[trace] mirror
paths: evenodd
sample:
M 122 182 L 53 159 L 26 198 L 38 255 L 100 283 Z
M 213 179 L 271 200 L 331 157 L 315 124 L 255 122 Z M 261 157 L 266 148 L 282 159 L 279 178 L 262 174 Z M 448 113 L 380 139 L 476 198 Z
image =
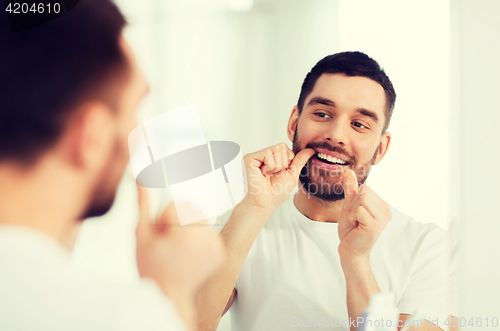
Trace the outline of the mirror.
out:
M 367 184 L 387 203 L 421 223 L 434 223 L 447 230 L 451 228 L 451 221 L 456 218 L 450 181 L 456 174 L 452 166 L 450 84 L 450 1 L 422 1 L 414 3 L 391 0 L 377 2 L 366 0 L 244 0 L 240 1 L 208 0 L 204 1 L 150 0 L 142 1 L 118 0 L 117 4 L 124 12 L 129 22 L 126 35 L 152 87 L 139 115 L 140 122 L 162 112 L 191 103 L 196 103 L 207 140 L 225 140 L 239 143 L 244 155 L 281 142 L 291 145 L 286 134 L 286 126 L 292 109 L 296 103 L 304 77 L 314 64 L 326 55 L 348 50 L 362 51 L 377 60 L 393 82 L 397 95 L 396 105 L 389 130 L 392 136 L 389 152 L 382 162 L 372 168 Z M 283 286 L 281 295 L 274 303 L 278 305 L 287 300 L 286 293 L 293 291 Z M 227 313 L 217 330 L 227 330 L 230 317 Z M 456 305 L 451 306 L 448 314 L 458 314 Z M 316 316 L 289 316 L 293 318 L 312 319 Z M 117 208 L 132 208 L 124 203 Z

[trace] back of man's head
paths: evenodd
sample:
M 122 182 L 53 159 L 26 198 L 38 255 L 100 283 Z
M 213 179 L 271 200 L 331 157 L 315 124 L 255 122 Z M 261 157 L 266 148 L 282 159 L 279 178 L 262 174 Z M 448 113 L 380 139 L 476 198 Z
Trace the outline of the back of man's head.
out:
M 24 164 L 30 164 L 56 143 L 68 121 L 78 107 L 92 99 L 98 99 L 108 105 L 111 109 L 115 108 L 116 96 L 125 79 L 127 62 L 120 45 L 120 35 L 126 22 L 119 10 L 110 0 L 85 0 L 79 2 L 75 8 L 58 18 L 46 23 L 14 34 L 9 27 L 5 12 L 0 15 L 0 162 L 9 161 Z
M 384 71 L 376 61 L 367 55 L 361 52 L 353 51 L 355 52 L 342 52 L 327 56 L 317 63 L 306 76 L 302 85 L 300 94 L 297 106 L 300 112 L 302 111 L 306 98 L 313 91 L 316 82 L 321 75 L 326 74 L 344 74 L 348 76 L 359 76 L 368 78 L 380 84 L 384 89 L 386 96 L 386 101 L 385 124 L 382 132 L 386 131 L 389 125 L 395 103 L 396 95 L 394 88 L 389 78 Z

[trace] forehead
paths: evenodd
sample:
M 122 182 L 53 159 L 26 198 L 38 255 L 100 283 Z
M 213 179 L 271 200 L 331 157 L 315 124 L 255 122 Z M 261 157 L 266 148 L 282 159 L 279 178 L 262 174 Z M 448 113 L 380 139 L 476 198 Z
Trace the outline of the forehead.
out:
M 313 89 L 304 102 L 306 106 L 312 97 L 320 97 L 328 99 L 332 101 L 340 108 L 350 108 L 357 109 L 361 108 L 368 109 L 382 115 L 385 113 L 386 99 L 385 92 L 382 86 L 378 83 L 368 78 L 359 76 L 348 76 L 344 74 L 324 74 L 319 77 Z

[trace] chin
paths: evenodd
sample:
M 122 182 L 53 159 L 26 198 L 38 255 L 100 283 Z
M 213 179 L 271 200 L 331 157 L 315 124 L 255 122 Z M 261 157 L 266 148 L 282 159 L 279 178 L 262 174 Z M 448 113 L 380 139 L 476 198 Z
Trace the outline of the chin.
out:
M 84 219 L 95 217 L 99 217 L 104 215 L 110 210 L 113 205 L 115 198 L 115 194 L 113 194 L 113 196 L 104 200 L 100 198 L 98 202 L 94 200 L 92 204 L 87 208 L 80 218 L 81 221 L 86 220 Z
M 302 185 L 305 190 L 309 195 L 324 201 L 331 202 L 337 201 L 341 200 L 345 198 L 343 189 L 341 184 L 337 182 L 333 183 L 324 182 L 321 184 L 307 176 L 300 176 L 299 178 Z

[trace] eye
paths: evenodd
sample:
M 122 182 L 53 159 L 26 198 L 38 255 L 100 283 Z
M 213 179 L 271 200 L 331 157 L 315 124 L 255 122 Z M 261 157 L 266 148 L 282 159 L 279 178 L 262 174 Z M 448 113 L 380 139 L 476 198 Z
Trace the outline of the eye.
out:
M 358 122 L 351 122 L 351 124 L 358 128 L 359 128 L 363 129 L 368 128 L 362 124 Z
M 321 112 L 317 112 L 315 113 L 314 114 L 314 115 L 319 117 L 322 118 L 331 118 L 331 116 L 325 113 Z

